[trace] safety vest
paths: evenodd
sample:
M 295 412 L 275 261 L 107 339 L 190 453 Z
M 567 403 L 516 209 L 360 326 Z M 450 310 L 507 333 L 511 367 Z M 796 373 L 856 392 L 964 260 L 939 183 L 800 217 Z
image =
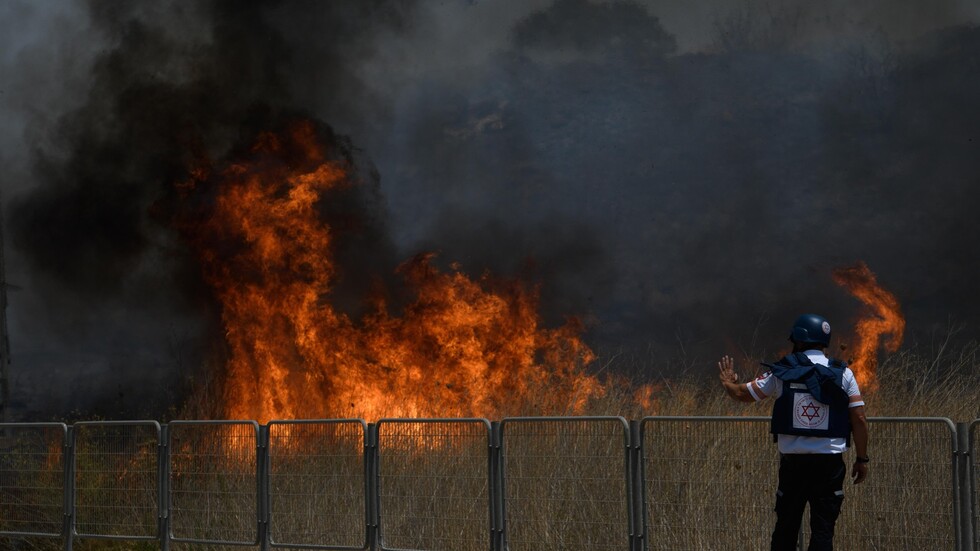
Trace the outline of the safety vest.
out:
M 804 353 L 793 353 L 773 364 L 764 364 L 772 370 L 773 374 L 782 380 L 782 392 L 773 405 L 771 426 L 774 442 L 777 434 L 830 438 L 847 438 L 850 446 L 851 425 L 848 405 L 849 399 L 843 388 L 843 376 L 846 364 L 839 360 L 830 359 L 829 366 L 815 365 Z

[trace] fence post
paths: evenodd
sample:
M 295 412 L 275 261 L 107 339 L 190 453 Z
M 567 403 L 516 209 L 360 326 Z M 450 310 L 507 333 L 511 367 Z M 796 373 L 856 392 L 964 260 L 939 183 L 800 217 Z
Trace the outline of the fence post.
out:
M 256 463 L 257 467 L 257 502 L 260 551 L 267 551 L 270 547 L 270 520 L 269 447 L 270 436 L 268 423 L 259 426 Z
M 379 495 L 378 480 L 379 475 L 378 468 L 378 428 L 376 423 L 369 423 L 367 429 L 364 445 L 366 518 L 368 547 L 371 551 L 380 548 L 379 507 L 380 499 Z
M 169 551 L 170 547 L 169 482 L 170 472 L 169 467 L 170 459 L 168 425 L 162 424 L 158 446 L 158 483 L 159 519 L 158 528 L 161 545 L 161 551 Z
M 972 551 L 975 543 L 973 520 L 974 515 L 973 508 L 973 494 L 971 481 L 972 473 L 972 454 L 970 432 L 970 423 L 957 423 L 957 436 L 958 464 L 954 475 L 958 480 L 958 509 L 959 515 L 958 519 L 960 548 L 963 551 Z
M 643 551 L 645 536 L 645 512 L 643 495 L 642 468 L 641 435 L 640 421 L 635 420 L 629 420 L 629 441 L 627 463 L 629 481 L 629 505 L 631 516 L 630 548 L 634 551 Z
M 505 459 L 503 450 L 504 442 L 504 434 L 505 426 L 503 420 L 497 425 L 496 443 L 499 448 L 498 455 L 497 494 L 499 496 L 497 504 L 500 523 L 498 528 L 500 537 L 499 546 L 499 551 L 507 551 L 508 547 L 506 491 L 506 476 Z
M 75 506 L 74 491 L 75 482 L 74 471 L 75 463 L 74 444 L 75 432 L 73 427 L 69 426 L 65 435 L 65 440 L 63 448 L 64 474 L 64 490 L 63 494 L 64 508 L 63 530 L 64 536 L 64 551 L 72 551 L 74 526 L 74 510 Z
M 501 427 L 499 421 L 492 421 L 490 439 L 490 467 L 489 474 L 490 478 L 491 514 L 491 551 L 504 551 L 503 504 L 503 497 L 501 477 L 502 452 L 501 447 Z
M 980 420 L 977 420 L 969 425 L 967 441 L 968 445 L 967 450 L 969 454 L 967 458 L 968 482 L 969 480 L 967 499 L 970 505 L 970 516 L 968 520 L 969 529 L 972 533 L 973 540 L 968 543 L 976 548 L 978 543 L 980 543 L 980 528 L 977 524 L 977 518 L 980 517 L 980 509 L 977 509 L 977 501 L 975 501 L 978 491 L 976 475 L 977 471 L 973 466 L 980 464 L 980 459 L 974 455 L 977 446 L 976 435 L 976 431 L 980 426 Z

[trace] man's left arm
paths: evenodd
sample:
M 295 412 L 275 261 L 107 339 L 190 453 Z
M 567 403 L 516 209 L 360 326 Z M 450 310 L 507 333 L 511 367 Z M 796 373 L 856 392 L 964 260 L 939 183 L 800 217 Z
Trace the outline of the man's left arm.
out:
M 868 458 L 867 452 L 868 442 L 868 424 L 863 405 L 849 408 L 853 440 L 855 449 L 856 457 L 861 458 Z M 858 484 L 862 482 L 866 479 L 869 470 L 867 462 L 861 462 L 856 459 L 852 469 L 851 477 L 854 479 L 854 484 Z

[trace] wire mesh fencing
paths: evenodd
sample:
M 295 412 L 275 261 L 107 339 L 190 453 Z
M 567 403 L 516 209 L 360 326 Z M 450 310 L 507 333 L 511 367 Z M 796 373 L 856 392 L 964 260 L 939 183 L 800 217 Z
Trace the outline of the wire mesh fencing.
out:
M 773 518 L 773 507 L 778 467 L 778 456 L 768 430 L 769 417 L 647 417 L 641 423 L 643 456 L 642 467 L 643 492 L 646 504 L 645 538 L 648 549 L 677 551 L 698 550 L 736 550 L 768 548 Z
M 366 469 L 364 453 L 367 424 L 360 420 L 339 420 L 335 421 L 274 421 L 269 424 L 269 505 L 270 539 L 273 546 L 302 546 L 325 549 L 363 549 L 368 547 L 367 532 Z
M 65 453 L 68 432 L 66 425 L 58 423 L 39 424 L 0 424 L 0 535 L 28 535 L 56 537 L 64 533 L 66 506 L 65 465 Z
M 501 424 L 503 496 L 503 508 L 507 547 L 510 551 L 531 550 L 605 549 L 626 550 L 631 546 L 632 517 L 629 468 L 629 425 L 625 419 L 617 417 L 566 417 L 562 418 L 507 418 Z
M 175 422 L 162 427 L 153 422 L 0 425 L 0 549 L 56 550 L 74 549 L 168 548 L 172 550 L 266 548 L 535 551 L 579 549 L 717 550 L 766 548 L 775 518 L 773 510 L 779 459 L 764 417 L 651 417 L 632 424 L 619 417 L 596 418 L 512 418 L 493 424 L 483 419 L 386 419 L 373 426 L 358 420 L 275 421 L 261 427 L 255 422 Z M 980 549 L 976 528 L 980 499 L 976 482 L 980 475 L 980 420 L 956 425 L 942 418 L 880 418 L 871 420 L 871 474 L 863 485 L 846 484 L 843 512 L 837 526 L 836 547 L 858 551 L 886 549 Z M 146 540 L 138 544 L 108 543 L 103 539 Z
M 377 424 L 377 483 L 380 545 L 383 550 L 422 549 L 434 551 L 483 551 L 489 549 L 491 534 L 490 422 L 483 419 L 424 420 L 386 419 Z
M 169 512 L 172 541 L 179 542 L 218 544 L 259 544 L 258 526 L 259 502 L 257 453 L 259 426 L 253 421 L 175 421 L 168 425 L 168 446 L 170 451 L 169 480 Z
M 160 512 L 159 467 L 160 425 L 154 421 L 139 422 L 90 422 L 76 423 L 73 427 L 74 434 L 75 532 L 78 536 L 136 540 L 157 538 Z
M 954 479 L 955 426 L 948 420 L 900 419 L 871 418 L 869 429 L 873 456 L 868 479 L 857 487 L 845 479 L 845 499 L 835 532 L 835 543 L 839 547 L 857 551 L 874 551 L 884 549 L 955 549 L 957 545 L 954 509 L 955 498 Z M 844 456 L 849 473 L 853 462 L 853 451 L 848 451 Z M 804 539 L 808 538 L 809 530 L 804 523 Z

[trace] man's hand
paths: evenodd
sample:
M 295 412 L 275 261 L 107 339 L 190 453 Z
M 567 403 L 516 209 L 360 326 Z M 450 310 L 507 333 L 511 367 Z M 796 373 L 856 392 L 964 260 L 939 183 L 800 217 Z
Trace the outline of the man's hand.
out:
M 859 484 L 865 480 L 868 474 L 869 470 L 868 463 L 863 463 L 855 461 L 853 465 L 852 470 L 851 476 L 854 484 Z
M 732 357 L 726 355 L 718 362 L 719 372 L 719 376 L 723 384 L 726 383 L 737 383 L 738 379 L 738 376 L 734 369 L 734 362 Z
M 728 395 L 735 400 L 743 402 L 753 402 L 755 401 L 744 384 L 738 384 L 738 376 L 734 369 L 734 360 L 729 356 L 725 356 L 718 362 L 719 372 L 719 377 Z

